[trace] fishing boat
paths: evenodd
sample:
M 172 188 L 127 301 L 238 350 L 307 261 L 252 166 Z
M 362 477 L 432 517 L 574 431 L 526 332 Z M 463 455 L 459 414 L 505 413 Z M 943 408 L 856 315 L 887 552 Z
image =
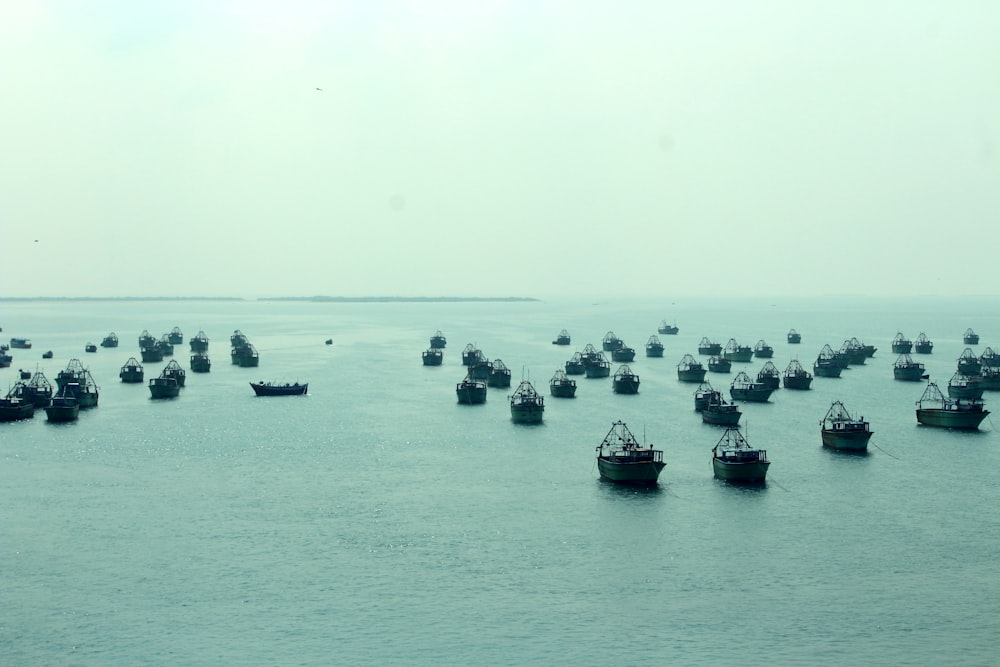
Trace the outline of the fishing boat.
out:
M 868 344 L 864 344 L 862 341 L 862 347 L 864 351 L 867 358 L 872 358 L 877 350 L 876 346 Z
M 976 357 L 971 348 L 966 348 L 957 360 L 957 368 L 960 373 L 970 376 L 976 376 L 981 374 L 982 366 L 980 359 Z
M 756 379 L 758 383 L 773 390 L 779 389 L 781 383 L 781 373 L 777 367 L 771 361 L 767 361 L 758 373 Z
M 707 337 L 703 337 L 699 343 L 698 348 L 698 353 L 701 355 L 721 355 L 723 348 L 722 344 L 712 341 Z
M 443 352 L 439 349 L 433 348 L 429 348 L 422 352 L 422 362 L 424 366 L 438 366 L 442 365 L 443 359 Z
M 511 385 L 511 372 L 501 359 L 495 359 L 490 365 L 490 371 L 488 377 L 486 378 L 488 387 L 501 388 L 509 388 Z
M 119 345 L 119 338 L 115 332 L 111 332 L 103 338 L 101 343 L 101 347 L 108 348 L 117 348 Z
M 723 350 L 723 355 L 725 359 L 736 362 L 750 362 L 753 356 L 753 348 L 747 345 L 740 345 L 735 338 L 730 338 Z
M 193 373 L 208 373 L 211 369 L 211 362 L 207 353 L 203 352 L 196 352 L 190 356 L 190 367 Z
M 254 346 L 249 342 L 244 346 L 234 349 L 232 356 L 235 364 L 241 367 L 259 367 L 259 354 Z
M 990 347 L 986 347 L 979 358 L 981 369 L 992 368 L 996 368 L 1000 367 L 1000 354 L 998 354 Z
M 84 382 L 71 382 L 64 385 L 62 393 L 73 396 L 77 401 L 80 409 L 84 409 L 96 407 L 99 401 L 99 392 L 98 387 L 94 384 L 88 373 L 88 379 Z
M 41 371 L 36 371 L 29 382 L 20 385 L 18 390 L 20 397 L 33 403 L 36 408 L 43 408 L 50 402 L 54 395 L 54 389 L 52 385 Z
M 912 359 L 909 354 L 900 354 L 893 366 L 893 373 L 894 379 L 904 381 L 919 381 L 928 377 L 926 370 L 925 365 Z
M 801 334 L 799 333 L 793 328 L 786 334 L 786 339 L 789 344 L 801 344 Z
M 656 334 L 650 336 L 645 345 L 645 352 L 647 357 L 662 358 L 664 354 L 664 346 Z
M 33 402 L 24 398 L 20 389 L 22 383 L 17 383 L 7 394 L 5 398 L 0 399 L 0 422 L 9 422 L 32 418 L 34 416 L 35 406 Z
M 20 380 L 29 380 L 32 376 L 32 372 L 21 369 L 20 368 L 18 372 Z
M 571 345 L 571 337 L 567 330 L 563 328 L 552 342 L 552 344 L 557 345 Z
M 58 372 L 56 376 L 57 391 L 62 391 L 67 384 L 72 382 L 79 383 L 86 383 L 86 370 L 79 358 L 72 358 L 64 369 Z
M 140 347 L 140 355 L 143 362 L 148 363 L 158 362 L 163 360 L 163 353 L 155 343 L 154 343 L 152 347 Z
M 584 357 L 585 374 L 586 378 L 601 378 L 610 376 L 610 363 L 601 351 L 597 351 L 595 355 L 587 356 Z
M 704 410 L 713 399 L 721 398 L 721 393 L 714 388 L 708 381 L 700 383 L 694 394 L 694 407 L 696 412 L 700 412 Z
M 550 393 L 553 397 L 562 398 L 574 398 L 577 386 L 576 381 L 568 377 L 566 373 L 562 370 L 557 370 L 549 382 Z
M 984 367 L 978 377 L 982 389 L 988 391 L 993 391 L 1000 390 L 1000 367 Z
M 329 338 L 324 341 L 324 344 L 328 346 L 332 346 L 333 344 L 333 339 L 331 338 Z
M 624 344 L 622 340 L 612 331 L 608 331 L 602 340 L 602 350 L 608 352 L 621 348 Z
M 844 341 L 840 349 L 840 354 L 847 356 L 849 365 L 864 365 L 868 356 L 862 343 L 855 337 Z
M 183 334 L 180 328 L 175 326 L 171 331 L 166 334 L 168 341 L 173 345 L 178 345 L 183 344 L 184 338 Z
M 564 365 L 565 373 L 568 375 L 581 375 L 585 374 L 585 364 L 581 352 L 575 352 L 571 359 L 566 361 Z
M 915 341 L 914 346 L 914 352 L 918 354 L 931 354 L 933 349 L 933 343 L 927 336 L 925 332 L 921 332 Z
M 31 349 L 32 345 L 32 341 L 30 339 L 17 337 L 10 338 L 9 344 L 10 348 L 15 349 Z
M 804 390 L 809 390 L 814 376 L 804 368 L 797 359 L 793 359 L 788 364 L 783 374 L 782 379 L 783 386 L 787 389 Z
M 509 399 L 511 418 L 514 423 L 527 423 L 536 424 L 542 422 L 544 411 L 544 397 L 537 392 L 529 380 L 522 380 Z
M 230 337 L 231 347 L 236 348 L 242 347 L 249 344 L 250 342 L 248 338 L 241 330 L 237 329 L 232 333 Z
M 156 347 L 157 339 L 150 334 L 148 330 L 145 329 L 140 333 L 138 341 L 140 349 Z
M 947 389 L 949 397 L 955 399 L 981 399 L 984 391 L 980 377 L 976 376 L 967 376 L 957 372 L 950 378 Z
M 177 382 L 178 386 L 182 388 L 185 387 L 186 379 L 186 372 L 176 360 L 172 360 L 166 364 L 161 373 L 163 375 L 167 377 L 173 377 Z
M 468 375 L 463 380 L 456 385 L 456 389 L 457 399 L 459 404 L 482 404 L 486 402 L 487 390 L 487 385 L 485 381 L 475 379 Z
M 751 379 L 749 375 L 741 371 L 734 379 L 730 388 L 730 395 L 732 400 L 739 400 L 751 402 L 767 402 L 773 390 L 773 389 Z
M 612 361 L 620 363 L 628 363 L 634 361 L 635 355 L 635 350 L 623 344 L 619 347 L 611 352 Z
M 679 333 L 679 328 L 675 325 L 668 324 L 666 320 L 662 320 L 657 330 L 659 334 L 671 335 L 675 335 Z
M 164 377 L 163 375 L 150 379 L 148 383 L 151 399 L 158 399 L 175 398 L 179 396 L 180 388 L 175 378 Z
M 52 397 L 48 403 L 44 408 L 49 422 L 66 422 L 75 421 L 78 419 L 80 407 L 79 402 L 75 397 L 63 391 Z
M 622 420 L 613 422 L 611 429 L 596 449 L 598 471 L 602 479 L 621 484 L 641 486 L 652 486 L 656 484 L 660 473 L 666 464 L 663 460 L 663 451 L 655 449 L 652 444 L 643 445 L 638 442 Z
M 194 353 L 202 352 L 203 353 L 208 351 L 209 345 L 209 339 L 204 331 L 199 330 L 197 334 L 189 340 L 190 351 Z
M 712 457 L 714 476 L 719 479 L 730 482 L 749 483 L 761 484 L 765 482 L 767 471 L 770 464 L 765 450 L 751 447 L 739 429 L 735 427 L 728 428 L 712 450 Z
M 52 359 L 53 357 L 53 352 L 52 350 L 48 350 L 42 354 L 42 358 L 45 359 Z
M 738 424 L 742 414 L 737 405 L 726 401 L 720 392 L 716 392 L 715 396 L 711 397 L 707 405 L 701 412 L 702 421 L 707 424 L 723 426 L 735 426 Z
M 164 356 L 172 356 L 174 353 L 174 343 L 172 343 L 168 334 L 164 334 L 157 342 L 155 348 L 159 349 Z
M 93 342 L 88 342 L 85 346 L 85 352 L 88 353 L 96 353 L 98 348 L 97 349 L 97 345 L 92 343 Z
M 484 356 L 480 355 L 476 362 L 468 367 L 468 372 L 473 379 L 488 381 L 493 371 L 493 362 L 492 362 Z
M 813 371 L 816 377 L 820 377 L 839 378 L 843 369 L 834 361 L 830 359 L 826 359 L 821 356 L 813 363 Z
M 144 379 L 144 369 L 140 362 L 131 356 L 120 369 L 119 377 L 122 383 L 142 383 Z
M 979 335 L 974 332 L 972 328 L 968 328 L 963 335 L 963 343 L 967 345 L 978 345 L 980 339 Z
M 841 450 L 860 451 L 867 449 L 868 442 L 873 434 L 868 423 L 863 417 L 857 418 L 852 417 L 841 401 L 834 401 L 821 422 L 821 439 L 823 446 Z
M 818 359 L 823 359 L 828 360 L 837 366 L 842 369 L 846 369 L 849 365 L 850 360 L 846 352 L 838 351 L 834 351 L 829 344 L 825 344 L 818 355 Z
M 686 353 L 677 366 L 678 381 L 687 382 L 699 383 L 703 382 L 707 371 L 704 366 L 691 355 Z
M 256 396 L 295 396 L 308 394 L 308 383 L 285 383 L 281 384 L 268 381 L 249 382 Z
M 772 358 L 775 350 L 765 340 L 761 339 L 757 343 L 754 348 L 754 356 L 758 358 Z
M 462 364 L 465 366 L 471 366 L 477 363 L 483 356 L 482 352 L 471 343 L 468 343 L 462 351 Z
M 731 372 L 732 362 L 719 355 L 710 356 L 707 362 L 708 371 L 718 373 L 723 373 L 727 374 Z
M 13 359 L 13 356 L 7 353 L 8 346 L 4 345 L 0 351 L 0 368 L 5 368 L 10 367 Z
M 977 430 L 980 424 L 990 413 L 984 406 L 983 401 L 976 399 L 953 399 L 945 397 L 935 383 L 929 382 L 922 396 L 916 403 L 916 416 L 918 423 L 930 426 L 967 430 Z
M 434 349 L 444 349 L 446 346 L 446 338 L 443 333 L 439 329 L 430 337 L 430 347 Z
M 909 354 L 912 350 L 912 341 L 906 338 L 902 332 L 898 332 L 891 342 L 891 351 L 896 354 Z
M 621 394 L 638 394 L 640 382 L 639 376 L 632 371 L 628 365 L 622 365 L 615 373 L 613 377 L 612 385 L 614 393 Z

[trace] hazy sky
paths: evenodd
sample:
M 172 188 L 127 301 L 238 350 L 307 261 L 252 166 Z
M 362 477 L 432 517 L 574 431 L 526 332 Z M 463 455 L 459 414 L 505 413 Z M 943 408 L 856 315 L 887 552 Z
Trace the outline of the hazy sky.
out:
M 868 293 L 881 295 L 1000 294 L 1000 1 L 969 1 L 512 1 L 94 0 L 38 2 L 18 0 L 0 4 L 0 296 L 236 295 L 647 295 Z

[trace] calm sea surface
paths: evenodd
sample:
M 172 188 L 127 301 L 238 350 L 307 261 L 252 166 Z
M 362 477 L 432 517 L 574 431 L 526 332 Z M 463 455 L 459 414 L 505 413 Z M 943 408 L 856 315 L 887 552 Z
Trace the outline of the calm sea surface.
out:
M 923 331 L 936 343 L 932 356 L 914 355 L 943 387 L 954 372 L 968 326 L 983 336 L 974 353 L 1000 348 L 1000 300 L 989 299 L 889 301 L 831 298 L 814 301 L 547 301 L 518 303 L 0 302 L 1 337 L 31 337 L 33 350 L 14 350 L 13 367 L 0 370 L 5 391 L 21 369 L 42 370 L 50 380 L 76 356 L 100 384 L 100 404 L 69 425 L 48 424 L 41 410 L 32 421 L 0 424 L 0 659 L 3 665 L 651 665 L 675 664 L 996 665 L 1000 651 L 1000 438 L 993 415 L 973 434 L 917 426 L 913 409 L 924 385 L 892 380 L 890 342 L 899 330 L 912 339 Z M 676 365 L 704 337 L 753 345 L 763 338 L 775 348 L 774 364 L 781 370 L 796 356 L 808 368 L 824 343 L 837 348 L 850 336 L 878 346 L 876 356 L 837 379 L 817 378 L 810 392 L 777 390 L 768 404 L 743 404 L 745 432 L 752 445 L 767 448 L 772 465 L 764 488 L 730 486 L 713 479 L 709 452 L 723 433 L 693 412 L 693 385 L 676 381 Z M 118 374 L 144 328 L 159 337 L 177 325 L 186 337 L 174 358 L 188 369 L 188 339 L 203 329 L 210 339 L 211 374 L 188 373 L 187 386 L 176 400 L 151 401 L 146 386 L 120 384 Z M 506 390 L 491 389 L 485 406 L 457 405 L 454 385 L 465 375 L 459 353 L 469 342 L 547 395 L 544 425 L 511 424 Z M 572 354 L 610 331 L 637 350 L 638 396 L 615 395 L 609 379 L 578 379 L 577 399 L 550 399 L 546 383 Z M 636 491 L 600 482 L 594 449 L 617 418 L 665 451 L 667 464 L 656 490 Z M 819 423 L 834 399 L 869 420 L 875 433 L 867 456 L 840 454 L 820 447 Z M 256 398 L 248 380 L 309 381 L 308 397 Z M 230 365 L 229 335 L 240 329 L 261 353 L 257 370 Z M 643 357 L 644 344 L 663 318 L 680 326 L 661 360 Z M 448 338 L 443 367 L 423 367 L 419 356 L 439 328 Z M 757 375 L 762 359 L 707 378 L 725 392 L 738 369 Z M 121 337 L 121 347 L 83 353 L 111 330 Z M 565 327 L 574 340 L 568 349 L 550 342 Z M 803 335 L 802 345 L 787 345 L 784 334 L 793 326 Z M 1000 391 L 985 396 L 995 413 Z M 164 365 L 149 364 L 147 379 Z

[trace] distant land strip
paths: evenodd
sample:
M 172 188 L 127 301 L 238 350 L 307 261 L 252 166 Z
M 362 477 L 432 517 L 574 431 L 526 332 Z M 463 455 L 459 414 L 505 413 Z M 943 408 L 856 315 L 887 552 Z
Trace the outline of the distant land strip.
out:
M 0 301 L 118 301 L 122 302 L 141 301 L 246 301 L 250 300 L 265 301 L 326 302 L 496 302 L 536 302 L 541 300 L 533 297 L 451 297 L 447 296 L 425 297 L 379 296 L 352 297 L 338 296 L 278 297 L 258 297 L 254 299 L 239 297 L 199 297 L 195 296 L 161 297 L 152 296 L 146 297 L 131 296 L 123 297 L 78 297 L 60 296 L 8 297 L 0 296 Z

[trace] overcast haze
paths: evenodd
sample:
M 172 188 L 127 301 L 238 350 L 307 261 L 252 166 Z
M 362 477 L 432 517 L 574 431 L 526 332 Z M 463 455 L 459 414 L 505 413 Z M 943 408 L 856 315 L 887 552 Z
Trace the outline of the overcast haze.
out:
M 84 2 L 5 2 L 0 9 L 0 226 L 0 296 L 419 295 L 495 296 L 768 294 L 997 294 L 1000 290 L 1000 2 L 669 2 L 406 2 L 148 2 Z

